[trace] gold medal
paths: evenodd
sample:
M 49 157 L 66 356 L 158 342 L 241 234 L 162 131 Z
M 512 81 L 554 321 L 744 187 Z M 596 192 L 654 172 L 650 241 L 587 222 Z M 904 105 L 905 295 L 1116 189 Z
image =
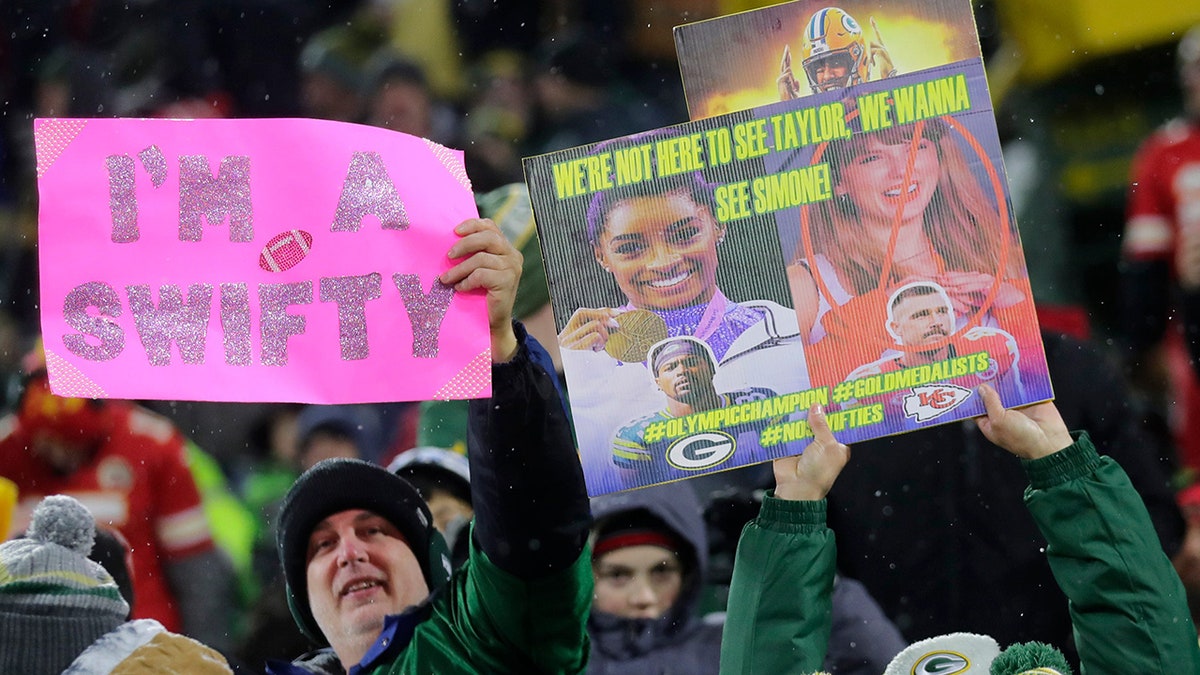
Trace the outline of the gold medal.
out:
M 625 362 L 644 362 L 651 346 L 667 337 L 667 329 L 664 319 L 650 311 L 638 309 L 619 314 L 616 318 L 619 328 L 610 334 L 604 349 L 613 358 Z

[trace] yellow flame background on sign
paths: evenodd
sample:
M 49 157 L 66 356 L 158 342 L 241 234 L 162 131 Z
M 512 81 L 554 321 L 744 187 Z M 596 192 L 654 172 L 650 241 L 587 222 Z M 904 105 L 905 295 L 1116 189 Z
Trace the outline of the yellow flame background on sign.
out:
M 863 28 L 865 38 L 869 41 L 874 37 L 869 19 L 874 18 L 883 40 L 899 73 L 913 72 L 969 57 L 955 52 L 957 29 L 942 22 L 926 20 L 906 14 L 873 13 L 869 16 L 855 17 Z M 782 49 L 777 52 L 763 53 L 752 66 L 749 74 L 750 86 L 734 90 L 713 92 L 695 106 L 693 118 L 708 117 L 765 105 L 780 101 L 775 78 L 779 75 Z M 791 32 L 787 42 L 792 52 L 794 75 L 805 91 L 807 85 L 801 62 L 800 53 L 804 24 L 798 24 Z

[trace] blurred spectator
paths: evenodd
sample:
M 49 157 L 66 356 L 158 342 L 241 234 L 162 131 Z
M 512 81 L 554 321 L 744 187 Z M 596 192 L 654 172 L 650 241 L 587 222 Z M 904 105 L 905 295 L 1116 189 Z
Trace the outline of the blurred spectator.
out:
M 112 576 L 101 565 L 88 558 L 96 538 L 94 518 L 80 502 L 68 496 L 54 495 L 38 502 L 26 536 L 0 545 L 0 568 L 6 572 L 0 579 L 0 643 L 6 646 L 0 653 L 0 671 L 7 673 L 46 673 L 137 672 L 214 674 L 232 673 L 225 659 L 214 650 L 194 640 L 166 631 L 159 622 L 148 619 L 128 621 L 129 607 Z
M 169 3 L 160 2 L 163 27 L 162 80 L 167 94 L 165 104 L 178 100 L 222 105 L 225 113 L 248 117 L 296 116 L 299 107 L 299 60 L 301 49 L 316 31 L 349 19 L 361 0 L 328 0 L 318 3 L 305 0 L 173 0 Z M 201 115 L 178 114 L 173 116 L 196 117 Z
M 305 45 L 300 55 L 301 112 L 308 117 L 357 123 L 363 119 L 363 93 L 366 83 L 366 65 L 371 56 L 382 43 L 384 37 L 373 30 L 372 26 L 361 23 L 352 23 L 328 28 L 312 36 Z
M 274 529 L 282 499 L 299 473 L 297 460 L 296 420 L 303 406 L 299 404 L 276 404 L 265 409 L 253 423 L 246 446 L 247 450 L 238 469 L 238 492 L 254 519 L 254 546 L 252 556 L 252 566 L 255 582 L 255 593 L 279 573 L 274 546 Z
M 490 192 L 510 183 L 523 183 L 524 177 L 520 151 L 533 127 L 534 103 L 526 57 L 514 52 L 491 52 L 482 58 L 472 70 L 471 98 L 467 101 L 462 132 L 467 172 L 477 193 Z
M 448 107 L 436 99 L 420 66 L 385 48 L 373 56 L 366 66 L 366 122 L 372 125 L 429 139 L 447 145 L 456 145 L 457 121 L 455 113 Z
M 58 397 L 50 392 L 46 370 L 35 364 L 22 390 L 16 412 L 0 422 L 0 473 L 16 483 L 21 499 L 14 525 L 18 530 L 26 527 L 32 507 L 46 494 L 76 494 L 103 523 L 119 530 L 133 546 L 137 601 L 134 617 L 156 619 L 170 630 L 182 632 L 223 650 L 232 640 L 229 630 L 236 593 L 230 560 L 215 546 L 197 487 L 188 466 L 186 440 L 168 420 L 126 401 Z
M 474 513 L 471 497 L 469 464 L 465 455 L 443 448 L 426 446 L 409 449 L 401 453 L 388 464 L 388 470 L 405 479 L 419 492 L 429 508 L 436 529 L 441 532 L 451 553 L 452 564 L 457 569 L 467 558 L 469 547 L 469 525 Z
M 424 73 L 416 64 L 386 53 L 375 56 L 368 72 L 369 79 L 367 109 L 367 122 L 372 125 L 430 139 L 432 133 L 433 102 Z
M 231 646 L 241 630 L 241 612 L 256 594 L 257 583 L 253 572 L 253 555 L 256 533 L 256 525 L 254 515 L 235 493 L 222 468 L 216 460 L 191 440 L 186 439 L 186 457 L 189 470 L 199 491 L 206 520 L 210 525 L 214 542 L 228 558 L 233 567 L 236 585 L 235 603 L 237 611 L 229 623 L 229 637 L 219 645 L 223 648 Z
M 1141 145 L 1134 162 L 1127 204 L 1127 220 L 1122 245 L 1122 308 L 1128 346 L 1128 366 L 1134 382 L 1150 393 L 1157 405 L 1165 410 L 1174 398 L 1175 434 L 1184 468 L 1195 474 L 1200 469 L 1200 361 L 1195 360 L 1200 354 L 1200 25 L 1188 32 L 1178 45 L 1177 58 L 1184 103 L 1183 115 L 1168 122 Z M 1182 326 L 1189 326 L 1185 347 Z M 1186 367 L 1189 349 L 1193 368 Z M 1172 321 L 1181 310 L 1183 321 Z
M 439 98 L 456 102 L 462 96 L 464 57 L 461 37 L 453 19 L 451 8 L 458 1 L 444 0 L 377 0 L 366 4 L 364 13 L 383 26 L 389 48 L 418 65 L 428 78 L 431 91 Z
M 645 101 L 635 96 L 618 81 L 613 46 L 583 32 L 570 32 L 545 38 L 539 47 L 533 79 L 538 111 L 537 125 L 530 139 L 526 154 L 540 154 L 621 136 L 658 127 L 666 123 L 663 116 Z
M 1136 384 L 1149 394 L 1155 408 L 1174 411 L 1170 416 L 1178 450 L 1182 484 L 1192 484 L 1177 495 L 1187 517 L 1187 535 L 1175 563 L 1187 588 L 1193 615 L 1200 616 L 1200 379 L 1200 25 L 1185 34 L 1176 51 L 1183 99 L 1183 114 L 1160 128 L 1140 146 L 1133 168 L 1127 206 L 1127 220 L 1122 247 L 1122 278 L 1124 323 L 1129 350 L 1127 365 Z
M 301 473 L 321 460 L 335 457 L 363 459 L 374 462 L 379 462 L 383 443 L 378 415 L 370 405 L 308 405 L 301 410 L 296 421 L 297 465 Z

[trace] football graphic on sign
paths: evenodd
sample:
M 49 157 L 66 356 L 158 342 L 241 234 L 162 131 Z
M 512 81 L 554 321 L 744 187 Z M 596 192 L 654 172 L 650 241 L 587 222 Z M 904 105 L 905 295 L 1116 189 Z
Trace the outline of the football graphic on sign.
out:
M 293 229 L 281 233 L 269 240 L 262 250 L 259 259 L 259 266 L 266 271 L 275 272 L 286 271 L 301 262 L 308 254 L 311 249 L 313 238 L 311 234 L 305 231 Z

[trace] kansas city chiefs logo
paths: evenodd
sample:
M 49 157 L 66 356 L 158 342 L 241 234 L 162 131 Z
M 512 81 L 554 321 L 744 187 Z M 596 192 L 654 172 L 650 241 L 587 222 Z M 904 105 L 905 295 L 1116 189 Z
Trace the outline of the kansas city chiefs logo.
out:
M 906 416 L 919 422 L 923 422 L 935 418 L 952 410 L 971 397 L 972 391 L 960 386 L 949 384 L 931 384 L 914 387 L 903 399 L 903 409 Z

